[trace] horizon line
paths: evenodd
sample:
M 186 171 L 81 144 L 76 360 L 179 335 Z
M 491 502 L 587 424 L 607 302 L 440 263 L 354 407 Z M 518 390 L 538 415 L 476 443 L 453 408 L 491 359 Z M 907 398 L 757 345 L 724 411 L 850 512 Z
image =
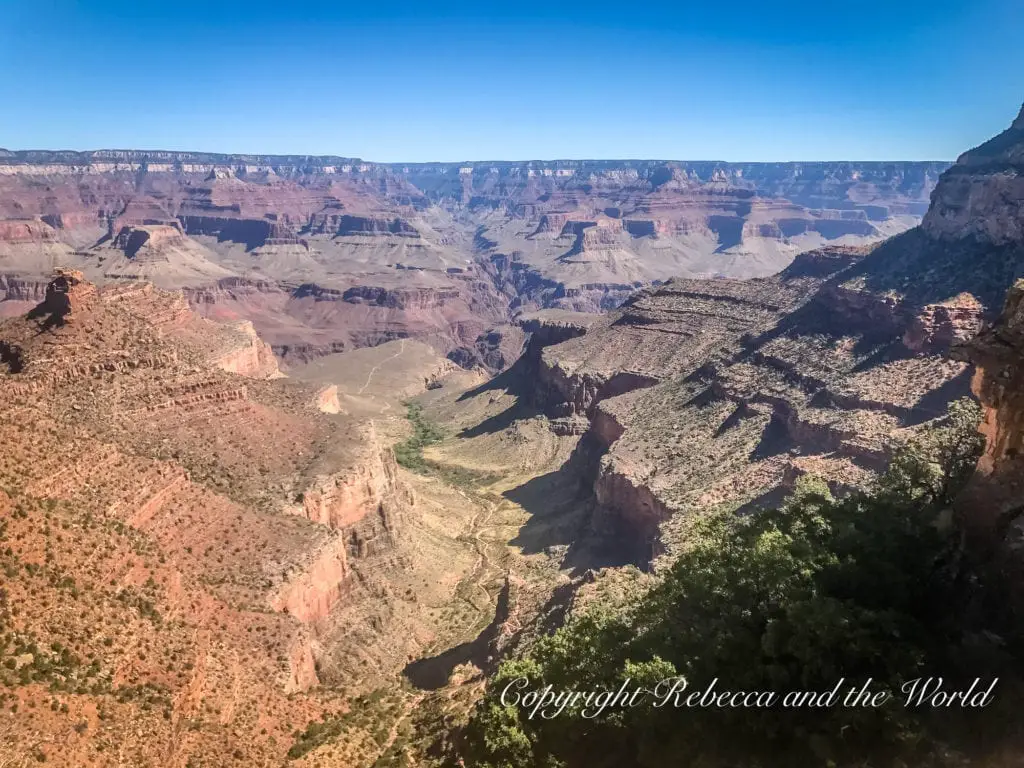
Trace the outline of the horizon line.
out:
M 361 157 L 332 154 L 260 152 L 224 152 L 204 150 L 181 150 L 128 148 L 66 149 L 9 149 L 0 146 L 0 153 L 19 155 L 34 153 L 69 154 L 84 155 L 110 153 L 124 153 L 178 155 L 206 155 L 227 158 L 243 158 L 247 157 L 325 159 L 342 160 L 380 166 L 404 166 L 453 165 L 487 164 L 526 165 L 532 163 L 591 163 L 608 162 L 631 163 L 719 163 L 733 165 L 851 163 L 882 163 L 953 164 L 956 159 L 904 159 L 896 158 L 874 159 L 851 159 L 841 158 L 819 159 L 757 160 L 693 159 L 645 157 L 600 157 L 570 158 L 566 157 L 515 159 L 484 159 L 393 161 L 368 160 Z M 0 163 L 11 158 L 0 155 Z

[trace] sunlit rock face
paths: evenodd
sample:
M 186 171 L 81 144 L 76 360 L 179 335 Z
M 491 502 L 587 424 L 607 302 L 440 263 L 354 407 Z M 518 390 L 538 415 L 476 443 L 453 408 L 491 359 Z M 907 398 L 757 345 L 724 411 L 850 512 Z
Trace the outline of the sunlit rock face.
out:
M 977 366 L 971 387 L 983 406 L 983 418 L 980 429 L 986 440 L 985 451 L 978 464 L 978 474 L 962 502 L 972 523 L 987 526 L 1004 524 L 1024 512 L 1024 392 L 1024 280 L 1020 280 L 1009 290 L 1002 314 L 997 322 L 957 350 Z
M 994 245 L 1019 244 L 1024 242 L 1024 107 L 1021 113 L 1006 131 L 961 156 L 953 167 L 944 174 L 934 193 L 932 205 L 923 223 L 923 230 L 931 237 L 948 240 L 969 239 Z

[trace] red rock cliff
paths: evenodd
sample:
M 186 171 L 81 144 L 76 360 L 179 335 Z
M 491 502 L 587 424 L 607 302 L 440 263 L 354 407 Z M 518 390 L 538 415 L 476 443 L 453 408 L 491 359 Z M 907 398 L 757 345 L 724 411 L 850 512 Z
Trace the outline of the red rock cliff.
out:
M 1002 315 L 997 323 L 980 334 L 961 350 L 978 366 L 971 386 L 983 405 L 983 418 L 980 428 L 986 439 L 986 448 L 977 468 L 977 474 L 961 503 L 970 522 L 985 527 L 1007 523 L 1024 511 L 1024 369 L 1024 280 L 1019 280 L 1009 292 Z

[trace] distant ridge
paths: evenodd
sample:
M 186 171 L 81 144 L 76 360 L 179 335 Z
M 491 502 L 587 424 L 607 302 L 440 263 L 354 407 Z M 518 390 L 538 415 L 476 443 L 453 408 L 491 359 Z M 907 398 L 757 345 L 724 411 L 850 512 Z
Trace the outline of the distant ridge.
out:
M 949 167 L 951 160 L 908 161 L 898 160 L 856 161 L 847 160 L 785 161 L 754 161 L 688 160 L 645 158 L 569 159 L 475 160 L 445 162 L 383 163 L 336 155 L 218 153 L 211 152 L 121 149 L 103 149 L 82 151 L 66 150 L 4 150 L 0 152 L 0 162 L 34 164 L 64 163 L 78 165 L 86 165 L 95 162 L 162 163 L 209 163 L 221 165 L 253 164 L 275 167 L 318 167 L 338 165 L 366 166 L 372 168 L 403 169 L 470 168 L 474 171 L 488 172 L 491 168 L 532 167 L 539 169 L 558 167 L 568 169 L 621 167 L 642 168 L 673 164 L 687 168 L 712 167 L 734 168 L 739 167 L 851 166 L 864 167 Z

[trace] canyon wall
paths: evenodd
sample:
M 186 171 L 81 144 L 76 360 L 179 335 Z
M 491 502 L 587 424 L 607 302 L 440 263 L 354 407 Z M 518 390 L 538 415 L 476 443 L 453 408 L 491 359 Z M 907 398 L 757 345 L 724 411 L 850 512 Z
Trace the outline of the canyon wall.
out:
M 183 296 L 134 282 L 97 287 L 76 270 L 61 270 L 50 279 L 37 306 L 0 324 L 0 507 L 4 587 L 0 602 L 0 650 L 7 658 L 13 642 L 37 648 L 17 675 L 4 665 L 0 682 L 18 706 L 6 712 L 5 735 L 28 745 L 42 722 L 52 732 L 74 734 L 46 743 L 46 758 L 55 764 L 86 765 L 112 742 L 129 764 L 185 765 L 191 759 L 275 765 L 284 762 L 296 725 L 320 719 L 340 701 L 309 692 L 319 685 L 320 625 L 339 609 L 368 600 L 360 573 L 390 565 L 414 500 L 398 476 L 391 449 L 349 416 L 323 412 L 324 396 L 318 387 L 281 377 L 268 347 L 247 323 L 220 325 L 193 314 Z M 56 696 L 67 706 L 63 713 L 46 704 Z
M 836 490 L 860 486 L 885 466 L 895 446 L 942 413 L 946 402 L 968 392 L 969 366 L 950 356 L 950 349 L 973 337 L 995 310 L 992 299 L 998 285 L 1020 270 L 1012 226 L 993 255 L 968 227 L 950 249 L 951 233 L 938 234 L 923 227 L 873 248 L 831 248 L 800 255 L 776 277 L 744 281 L 672 280 L 660 287 L 641 291 L 581 336 L 543 348 L 539 358 L 536 397 L 551 415 L 577 414 L 589 417 L 591 442 L 606 449 L 592 480 L 599 509 L 646 547 L 641 563 L 672 549 L 680 522 L 692 513 L 723 504 L 743 507 L 778 503 L 796 475 L 818 474 Z M 956 183 L 956 169 L 940 180 L 935 204 L 943 205 L 945 185 Z M 936 270 L 935 258 L 955 262 Z M 992 169 L 998 186 L 1006 172 Z M 974 183 L 986 183 L 984 172 Z
M 977 366 L 972 389 L 983 407 L 983 418 L 980 429 L 986 440 L 985 451 L 978 464 L 977 475 L 961 503 L 968 524 L 990 531 L 1016 524 L 1024 510 L 1024 397 L 1024 280 L 1020 280 L 1009 291 L 1002 314 L 997 322 L 957 350 Z
M 599 509 L 647 549 L 641 564 L 680 544 L 689 515 L 723 505 L 742 510 L 780 502 L 796 477 L 814 473 L 837 491 L 862 486 L 886 464 L 895 447 L 943 413 L 947 402 L 970 392 L 970 368 L 957 350 L 997 314 L 1007 288 L 1024 272 L 1024 240 L 1018 226 L 1021 199 L 1015 192 L 1024 137 L 1020 116 L 1005 133 L 965 155 L 939 179 L 925 224 L 876 246 L 821 249 L 800 254 L 777 276 L 749 281 L 676 279 L 639 292 L 582 335 L 543 348 L 539 357 L 536 397 L 552 415 L 574 414 L 589 419 L 588 440 L 605 452 L 591 479 Z M 981 472 L 1015 474 L 1017 441 L 1013 400 L 1015 321 L 1005 318 L 996 331 L 984 332 L 970 357 L 983 368 L 974 388 L 987 407 L 985 429 L 991 441 Z M 1015 313 L 1017 291 L 1013 292 L 1006 313 Z
M 242 321 L 237 326 L 242 340 L 239 346 L 225 353 L 215 361 L 216 365 L 225 371 L 253 378 L 276 378 L 282 375 L 271 347 L 259 337 L 251 321 Z
M 994 245 L 1024 242 L 1024 132 L 1024 106 L 1009 130 L 962 155 L 946 173 L 936 190 L 931 206 L 921 228 L 931 237 L 950 240 L 967 238 Z
M 755 276 L 775 273 L 799 253 L 826 243 L 870 243 L 916 223 L 944 164 L 926 163 L 820 163 L 744 164 L 661 161 L 603 161 L 381 164 L 347 158 L 128 151 L 6 153 L 0 160 L 0 275 L 6 280 L 41 280 L 57 265 L 77 268 L 94 281 L 147 280 L 163 288 L 183 289 L 199 311 L 217 320 L 249 320 L 279 356 L 302 362 L 319 355 L 400 338 L 418 338 L 467 365 L 499 370 L 510 363 L 498 340 L 481 338 L 519 312 L 548 308 L 592 312 L 612 310 L 637 290 L 676 276 Z M 6 290 L 11 305 L 0 314 L 20 312 L 18 292 Z
M 274 356 L 249 323 L 221 326 L 193 315 L 180 295 L 159 292 L 147 285 L 121 285 L 99 290 L 76 271 L 62 271 L 49 283 L 43 302 L 27 315 L 0 326 L 4 365 L 0 385 L 8 394 L 5 405 L 16 408 L 34 405 L 57 419 L 72 419 L 88 436 L 118 446 L 117 451 L 168 457 L 179 467 L 150 494 L 143 475 L 125 483 L 140 500 L 125 507 L 131 525 L 149 528 L 194 484 L 205 485 L 251 509 L 273 507 L 304 520 L 309 536 L 284 529 L 276 534 L 294 546 L 282 580 L 264 600 L 306 624 L 324 618 L 348 590 L 354 560 L 367 560 L 391 548 L 400 532 L 402 515 L 413 505 L 411 493 L 399 479 L 393 453 L 367 426 L 340 416 L 325 416 L 315 406 L 323 399 L 316 387 L 281 380 Z M 109 460 L 84 466 L 73 461 L 60 471 L 65 480 L 106 471 Z M 270 520 L 261 517 L 250 533 L 265 529 Z M 190 534 L 182 529 L 182 547 Z M 280 496 L 283 487 L 295 489 Z

